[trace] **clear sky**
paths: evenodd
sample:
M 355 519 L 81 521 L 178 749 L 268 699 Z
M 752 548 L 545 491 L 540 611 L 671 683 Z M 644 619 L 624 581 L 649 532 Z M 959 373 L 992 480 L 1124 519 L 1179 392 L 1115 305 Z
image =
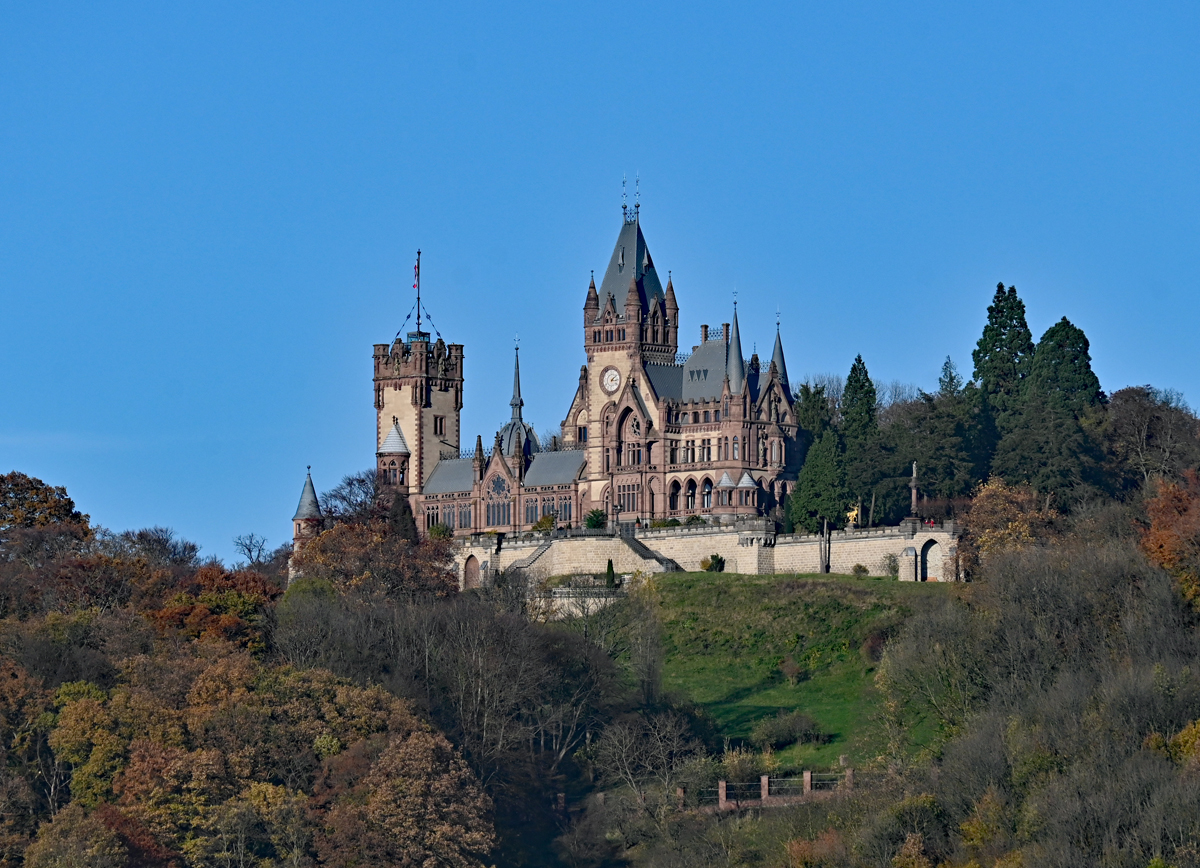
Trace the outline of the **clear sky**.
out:
M 642 225 L 659 271 L 672 270 L 681 310 L 682 350 L 697 342 L 700 323 L 728 321 L 736 288 L 745 350 L 769 351 L 779 307 L 791 376 L 846 371 L 861 352 L 873 377 L 933 387 L 946 354 L 966 373 L 997 281 L 1018 286 L 1035 338 L 1064 315 L 1085 330 L 1105 389 L 1150 382 L 1200 400 L 1197 347 L 1200 203 L 1200 5 L 1194 3 L 859 3 L 708 4 L 26 3 L 3 2 L 0 17 L 0 473 L 14 468 L 66 487 L 82 509 L 111 529 L 165 524 L 228 560 L 234 535 L 251 531 L 285 542 L 308 463 L 320 490 L 373 463 L 371 344 L 392 339 L 411 306 L 412 257 L 423 248 L 423 290 L 439 332 L 466 347 L 465 440 L 490 439 L 509 414 L 513 334 L 520 332 L 526 417 L 541 431 L 563 419 L 583 364 L 581 310 L 591 269 L 603 273 L 620 225 L 621 175 L 641 176 Z

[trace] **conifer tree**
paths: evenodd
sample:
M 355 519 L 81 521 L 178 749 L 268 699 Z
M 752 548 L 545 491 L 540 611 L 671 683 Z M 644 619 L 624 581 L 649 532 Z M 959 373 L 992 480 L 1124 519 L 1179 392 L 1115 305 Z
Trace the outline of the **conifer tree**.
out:
M 1028 392 L 1041 394 L 1049 400 L 1060 403 L 1078 416 L 1100 403 L 1101 393 L 1099 380 L 1091 368 L 1090 345 L 1085 333 L 1065 317 L 1046 331 L 1037 346 L 1030 367 Z
M 869 493 L 880 472 L 879 465 L 880 453 L 877 414 L 877 392 L 860 354 L 852 365 L 843 394 L 841 431 L 845 450 L 845 471 L 848 496 L 855 501 L 869 499 Z
M 820 530 L 824 519 L 835 525 L 841 524 L 845 519 L 846 502 L 844 470 L 837 432 L 827 428 L 817 439 L 809 450 L 806 460 L 800 472 L 796 486 L 789 498 L 789 505 L 794 526 L 815 534 Z
M 947 356 L 943 364 L 939 378 L 939 397 L 951 397 L 959 394 L 963 386 L 963 380 L 950 356 Z
M 988 321 L 973 353 L 974 378 L 982 390 L 985 406 L 1002 435 L 1015 425 L 1021 402 L 1023 384 L 1028 375 L 1034 348 L 1031 334 L 1026 321 L 1024 303 L 1018 296 L 1014 285 L 1005 290 L 1002 282 L 997 288 L 992 304 L 988 308 Z
M 389 510 L 388 523 L 392 532 L 396 534 L 401 538 L 407 540 L 414 545 L 418 543 L 418 532 L 414 516 L 408 498 L 402 494 L 398 494 L 394 498 Z
M 1023 392 L 1023 403 L 1010 429 L 999 442 L 992 464 L 992 472 L 1011 483 L 1027 483 L 1041 493 L 1052 495 L 1061 504 L 1110 487 L 1102 473 L 1102 456 L 1090 416 L 1102 401 L 1099 382 L 1090 365 L 1089 343 L 1083 332 L 1065 318 L 1047 330 L 1037 345 Z

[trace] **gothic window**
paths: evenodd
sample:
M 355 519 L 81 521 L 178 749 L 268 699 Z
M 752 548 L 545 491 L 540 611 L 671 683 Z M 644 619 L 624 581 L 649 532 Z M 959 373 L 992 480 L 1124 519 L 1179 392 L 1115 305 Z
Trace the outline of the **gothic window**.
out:
M 733 439 L 733 452 L 732 454 L 733 460 L 740 460 L 739 449 L 739 439 L 736 435 Z
M 456 510 L 451 506 L 447 506 L 443 515 L 443 523 L 451 530 L 455 529 Z
M 712 496 L 713 486 L 710 480 L 705 479 L 703 484 L 702 491 L 702 508 L 709 509 L 712 507 Z
M 593 343 L 597 343 L 601 342 L 601 330 L 593 330 Z
M 397 484 L 398 479 L 397 472 L 396 463 L 393 459 L 389 463 L 386 475 L 389 484 Z
M 444 436 L 446 432 L 445 425 L 445 416 L 434 416 L 433 420 L 434 436 Z
M 679 510 L 680 488 L 678 481 L 673 481 L 670 486 L 668 500 L 668 507 L 671 512 Z
M 587 426 L 578 426 L 577 433 L 577 440 L 581 443 L 587 443 Z
M 712 462 L 712 454 L 711 439 L 703 439 L 701 442 L 701 449 L 700 460 L 704 462 Z
M 495 476 L 489 486 L 487 492 L 486 517 L 488 526 L 506 526 L 511 524 L 511 506 L 508 483 L 502 476 Z
M 699 424 L 700 420 L 700 416 L 699 412 L 692 412 L 692 424 Z
M 710 412 L 706 410 L 707 411 L 703 411 L 703 420 L 706 424 L 711 421 L 710 416 Z
M 686 487 L 685 504 L 685 508 L 688 510 L 694 510 L 696 505 L 696 484 L 694 480 L 689 480 Z
M 538 519 L 538 503 L 536 498 L 531 498 L 526 501 L 525 508 L 525 522 L 529 524 L 535 523 Z
M 721 410 L 713 410 L 713 422 L 719 422 L 721 417 Z
M 472 511 L 470 505 L 464 505 L 459 507 L 459 527 L 463 529 L 468 529 L 472 527 Z

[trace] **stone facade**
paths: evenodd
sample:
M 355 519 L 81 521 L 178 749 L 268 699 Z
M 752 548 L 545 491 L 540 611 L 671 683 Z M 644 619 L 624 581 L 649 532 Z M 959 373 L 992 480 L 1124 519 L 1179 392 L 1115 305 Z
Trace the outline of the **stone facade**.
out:
M 822 556 L 827 553 L 828 572 L 848 574 L 859 564 L 875 577 L 889 575 L 889 561 L 894 557 L 901 581 L 957 581 L 957 528 L 952 521 L 930 527 L 912 519 L 892 528 L 835 531 L 829 536 L 775 533 L 771 520 L 749 519 L 723 525 L 636 530 L 631 534 L 590 531 L 502 534 L 477 534 L 461 539 L 455 549 L 455 559 L 462 588 L 476 587 L 501 572 L 519 570 L 534 581 L 560 575 L 602 574 L 610 558 L 617 573 L 701 570 L 701 561 L 717 553 L 725 559 L 725 572 L 759 575 L 826 572 Z

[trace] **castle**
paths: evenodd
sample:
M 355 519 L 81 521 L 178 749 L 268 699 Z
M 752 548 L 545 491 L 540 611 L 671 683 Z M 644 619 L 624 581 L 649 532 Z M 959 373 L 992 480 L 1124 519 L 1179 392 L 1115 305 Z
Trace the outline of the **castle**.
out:
M 703 516 L 719 522 L 768 513 L 783 500 L 798 470 L 797 433 L 781 340 L 777 333 L 771 362 L 744 359 L 736 312 L 718 331 L 702 325 L 699 344 L 688 354 L 679 354 L 678 305 L 670 277 L 664 288 L 645 240 L 636 206 L 625 211 L 614 249 L 599 289 L 592 278 L 583 305 L 582 341 L 587 360 L 555 443 L 543 444 L 523 417 L 519 362 L 515 361 L 511 417 L 495 434 L 488 450 L 478 435 L 472 451 L 461 450 L 460 414 L 463 405 L 464 349 L 418 330 L 395 342 L 374 346 L 374 378 L 379 472 L 396 493 L 409 496 L 423 532 L 440 523 L 458 535 L 484 531 L 522 531 L 551 514 L 559 525 L 578 524 L 589 511 L 601 508 L 614 524 L 647 525 L 654 520 Z
M 782 504 L 797 479 L 801 458 L 798 427 L 779 328 L 769 362 L 744 355 L 735 303 L 731 323 L 700 327 L 699 343 L 680 354 L 679 308 L 670 274 L 664 289 L 640 225 L 640 207 L 622 208 L 622 224 L 599 289 L 592 277 L 583 302 L 582 342 L 586 360 L 559 434 L 544 444 L 523 417 L 518 351 L 515 355 L 511 415 L 487 448 L 478 434 L 473 449 L 463 450 L 460 420 L 464 397 L 464 348 L 421 330 L 419 297 L 417 328 L 389 344 L 373 345 L 373 375 L 378 477 L 385 495 L 408 498 L 422 534 L 439 527 L 458 538 L 464 586 L 479 581 L 480 559 L 466 550 L 546 527 L 578 528 L 590 512 L 603 510 L 609 535 L 628 541 L 675 518 L 693 531 L 736 531 L 735 539 L 773 539 Z M 309 478 L 293 523 L 297 546 L 320 527 L 320 508 Z M 688 554 L 676 560 L 650 553 L 641 558 L 647 568 L 665 569 L 701 559 Z M 934 572 L 942 574 L 941 554 L 933 552 Z M 832 565 L 827 551 L 818 565 L 827 571 Z M 762 563 L 747 564 L 743 572 L 761 572 Z

